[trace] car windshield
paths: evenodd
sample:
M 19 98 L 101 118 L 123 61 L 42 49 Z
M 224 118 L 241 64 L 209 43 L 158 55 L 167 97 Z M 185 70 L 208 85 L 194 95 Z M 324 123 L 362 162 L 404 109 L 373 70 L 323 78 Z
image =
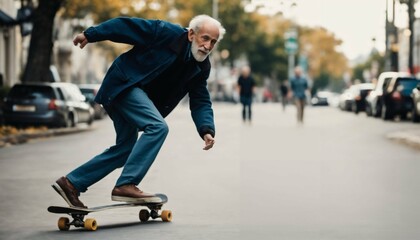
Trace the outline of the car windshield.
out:
M 54 98 L 53 88 L 46 86 L 33 86 L 17 85 L 12 88 L 9 94 L 9 97 L 14 98 L 50 98 L 48 99 Z
M 402 85 L 404 89 L 414 89 L 420 82 L 420 81 L 412 78 L 404 78 L 399 81 L 399 85 Z
M 94 93 L 94 89 L 92 89 L 80 88 L 81 92 L 84 94 L 93 94 Z

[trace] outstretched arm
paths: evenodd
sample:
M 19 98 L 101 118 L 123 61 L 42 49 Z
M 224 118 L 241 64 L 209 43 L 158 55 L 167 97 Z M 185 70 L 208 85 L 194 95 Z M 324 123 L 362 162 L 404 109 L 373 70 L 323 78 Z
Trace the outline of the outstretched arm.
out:
M 80 48 L 82 48 L 88 43 L 109 40 L 118 43 L 122 43 L 144 47 L 148 46 L 156 41 L 158 35 L 167 23 L 159 20 L 149 20 L 138 18 L 120 17 L 108 20 L 96 26 L 87 28 L 84 32 L 77 35 L 73 41 L 75 45 L 80 44 Z
M 83 32 L 78 34 L 77 34 L 75 38 L 73 40 L 74 45 L 77 46 L 79 44 L 81 45 L 79 46 L 82 50 L 88 43 L 88 41 L 86 37 Z
M 200 136 L 205 142 L 204 150 L 208 150 L 212 148 L 214 144 L 215 129 L 213 115 L 212 104 L 210 99 L 210 95 L 208 91 L 206 81 L 208 75 L 206 73 L 203 79 L 194 79 L 198 81 L 197 82 L 194 87 L 191 88 L 189 92 L 190 102 L 190 108 L 192 117 L 197 129 Z

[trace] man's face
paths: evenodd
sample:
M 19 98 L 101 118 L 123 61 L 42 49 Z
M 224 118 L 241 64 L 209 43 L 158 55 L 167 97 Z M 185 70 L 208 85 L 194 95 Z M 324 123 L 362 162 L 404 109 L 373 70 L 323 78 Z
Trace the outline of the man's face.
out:
M 188 35 L 188 39 L 192 42 L 191 49 L 192 54 L 196 61 L 201 62 L 205 60 L 211 52 L 215 46 L 219 37 L 219 30 L 217 26 L 208 23 L 204 23 L 197 33 L 192 29 L 189 30 Z

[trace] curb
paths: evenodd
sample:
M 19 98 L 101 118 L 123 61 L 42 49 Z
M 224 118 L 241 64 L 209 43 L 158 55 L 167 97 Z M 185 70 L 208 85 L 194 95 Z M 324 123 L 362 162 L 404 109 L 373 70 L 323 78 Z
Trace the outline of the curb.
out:
M 398 142 L 405 144 L 418 149 L 419 151 L 420 149 L 420 130 L 418 129 L 411 129 L 413 130 L 408 130 L 391 133 L 386 135 L 387 138 L 392 140 Z
M 24 133 L 14 134 L 0 138 L 0 148 L 5 147 L 12 145 L 16 145 L 26 143 L 32 139 L 45 138 L 56 136 L 60 136 L 77 133 L 93 130 L 95 128 L 91 127 L 87 127 L 83 126 L 83 127 L 64 128 L 54 129 L 50 129 L 43 131 L 39 131 L 31 133 Z

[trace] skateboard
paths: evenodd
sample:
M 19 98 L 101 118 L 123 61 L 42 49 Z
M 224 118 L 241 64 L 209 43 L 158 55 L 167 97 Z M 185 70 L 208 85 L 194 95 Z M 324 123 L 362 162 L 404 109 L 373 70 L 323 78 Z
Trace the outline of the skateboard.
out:
M 90 208 L 86 208 L 58 206 L 52 206 L 48 207 L 48 211 L 52 213 L 61 214 L 67 214 L 72 217 L 72 221 L 70 223 L 70 219 L 66 217 L 60 217 L 58 221 L 58 226 L 59 230 L 64 231 L 69 230 L 72 225 L 76 227 L 83 227 L 88 230 L 92 231 L 96 230 L 98 226 L 96 220 L 93 218 L 86 218 L 84 217 L 90 213 L 120 208 L 133 207 L 146 207 L 149 209 L 141 209 L 139 213 L 139 218 L 141 222 L 145 222 L 149 220 L 150 216 L 152 219 L 161 218 L 165 222 L 172 222 L 172 212 L 169 210 L 162 210 L 160 214 L 159 213 L 162 207 L 168 200 L 167 196 L 163 194 L 156 194 L 160 199 L 161 197 L 161 202 L 157 203 L 122 203 L 100 206 Z

